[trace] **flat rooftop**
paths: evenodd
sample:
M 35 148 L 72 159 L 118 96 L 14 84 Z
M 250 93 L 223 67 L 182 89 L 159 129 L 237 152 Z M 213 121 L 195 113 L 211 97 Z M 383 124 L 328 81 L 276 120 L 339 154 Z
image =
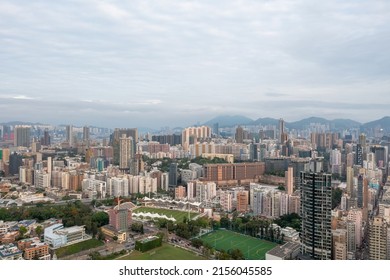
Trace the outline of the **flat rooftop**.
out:
M 0 245 L 0 257 L 4 258 L 5 257 L 9 257 L 15 255 L 22 254 L 22 251 L 18 249 L 15 245 L 11 244 L 7 244 L 9 245 Z
M 293 251 L 298 250 L 299 250 L 301 245 L 298 243 L 292 242 L 288 242 L 284 244 L 276 247 L 266 253 L 277 257 L 284 258 L 287 256 L 289 256 Z

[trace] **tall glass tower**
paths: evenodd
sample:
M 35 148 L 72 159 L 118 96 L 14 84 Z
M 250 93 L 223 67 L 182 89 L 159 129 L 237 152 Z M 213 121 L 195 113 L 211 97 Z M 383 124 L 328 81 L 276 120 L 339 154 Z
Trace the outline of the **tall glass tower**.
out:
M 331 184 L 331 174 L 328 174 L 320 172 L 301 172 L 300 177 L 301 206 L 302 228 L 301 239 L 302 237 L 301 253 L 313 259 L 326 260 L 331 258 L 332 241 L 331 224 L 332 191 Z

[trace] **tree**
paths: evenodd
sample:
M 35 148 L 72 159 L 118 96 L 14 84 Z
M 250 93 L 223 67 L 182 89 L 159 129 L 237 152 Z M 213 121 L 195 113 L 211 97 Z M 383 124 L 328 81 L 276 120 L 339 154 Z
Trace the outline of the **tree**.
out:
M 142 234 L 144 233 L 143 224 L 139 222 L 133 222 L 131 226 L 131 230 L 135 232 L 138 232 Z
M 279 218 L 274 220 L 274 223 L 278 225 L 283 228 L 287 227 L 291 227 L 298 231 L 301 231 L 301 217 L 296 213 L 290 213 L 292 214 L 288 214 L 280 216 Z
M 101 229 L 99 229 L 98 232 L 98 239 L 100 240 L 104 240 L 104 238 L 105 238 L 103 233 Z
M 232 259 L 235 260 L 243 260 L 245 259 L 244 255 L 240 249 L 233 249 L 229 251 L 229 253 Z
M 207 258 L 209 258 L 212 252 L 211 248 L 204 246 L 202 249 L 202 254 Z
M 196 221 L 197 225 L 202 228 L 207 228 L 210 224 L 210 220 L 204 217 L 200 218 L 199 217 Z
M 111 238 L 115 241 L 117 241 L 118 240 L 118 236 L 113 236 L 113 238 Z
M 109 224 L 109 215 L 105 212 L 97 212 L 92 215 L 92 222 L 95 222 L 98 228 L 99 227 Z
M 95 237 L 98 232 L 98 228 L 96 223 L 94 221 L 91 225 L 91 232 L 93 237 Z
M 222 250 L 216 253 L 216 259 L 219 260 L 229 260 L 231 259 L 231 255 L 224 250 L 222 248 Z
M 188 239 L 192 236 L 191 235 L 188 224 L 183 223 L 179 223 L 176 225 L 176 229 L 175 231 L 176 235 L 177 235 L 186 239 Z
M 196 239 L 192 239 L 191 244 L 192 246 L 196 248 L 200 248 L 203 244 L 203 241 L 199 239 L 195 238 Z
M 42 225 L 41 227 L 40 225 L 36 227 L 35 232 L 36 233 L 39 238 L 43 232 L 44 231 Z
M 95 252 L 90 253 L 89 256 L 91 259 L 92 260 L 98 260 L 102 259 L 102 257 L 100 253 L 95 251 Z
M 230 222 L 229 218 L 225 217 L 221 217 L 220 222 L 221 229 L 222 228 L 227 228 L 225 229 L 229 228 Z
M 24 236 L 27 232 L 28 231 L 26 227 L 22 226 L 19 228 L 20 237 L 24 237 Z

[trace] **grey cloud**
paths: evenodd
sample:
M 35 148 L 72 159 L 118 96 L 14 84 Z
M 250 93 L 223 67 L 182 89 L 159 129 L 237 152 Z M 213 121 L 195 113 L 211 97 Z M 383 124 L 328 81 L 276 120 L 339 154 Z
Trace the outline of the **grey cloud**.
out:
M 287 94 L 274 92 L 268 92 L 264 94 L 265 96 L 270 97 L 283 97 L 288 96 Z
M 98 122 L 106 122 L 110 118 L 133 118 L 138 121 L 153 124 L 167 122 L 196 122 L 196 118 L 212 117 L 218 114 L 242 114 L 254 118 L 266 113 L 272 116 L 307 114 L 348 114 L 352 118 L 365 118 L 385 112 L 385 105 L 390 103 L 388 95 L 390 60 L 389 50 L 390 3 L 366 1 L 324 1 L 314 3 L 310 1 L 198 1 L 194 2 L 172 1 L 89 1 L 64 3 L 56 1 L 42 1 L 38 2 L 5 0 L 0 3 L 0 62 L 0 94 L 6 94 L 20 99 L 0 99 L 10 106 L 24 106 L 24 112 L 34 117 L 37 111 L 48 112 L 68 119 L 67 111 L 72 113 L 72 118 L 88 119 Z M 27 98 L 39 98 L 39 102 L 33 99 L 29 100 L 30 107 L 20 101 Z M 2 110 L 0 118 L 10 117 L 11 110 L 6 113 Z M 86 99 L 93 102 L 79 102 Z

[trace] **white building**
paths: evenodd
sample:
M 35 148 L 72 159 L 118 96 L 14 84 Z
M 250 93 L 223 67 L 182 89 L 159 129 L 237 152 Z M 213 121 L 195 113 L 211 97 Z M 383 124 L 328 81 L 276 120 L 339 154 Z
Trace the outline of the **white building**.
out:
M 210 201 L 214 198 L 216 197 L 216 184 L 213 182 L 208 182 L 206 183 L 198 181 L 196 183 L 196 201 L 201 203 L 203 202 Z
M 89 199 L 90 198 L 92 199 L 101 198 L 105 198 L 106 196 L 106 182 L 98 180 L 92 179 L 84 179 L 82 182 L 82 190 L 83 194 L 87 195 Z
M 51 249 L 55 249 L 66 246 L 78 243 L 92 238 L 90 237 L 92 236 L 86 235 L 84 226 L 75 226 L 67 228 L 64 228 L 63 224 L 56 224 L 44 229 L 44 242 L 48 244 Z
M 51 174 L 49 174 L 43 171 L 36 171 L 35 174 L 35 185 L 38 189 L 39 188 L 45 189 L 50 187 L 51 178 Z
M 233 200 L 234 192 L 230 190 L 223 190 L 219 189 L 217 192 L 218 197 L 219 195 L 220 200 L 220 204 L 223 210 L 229 212 L 231 212 L 233 209 Z
M 117 197 L 121 196 L 125 197 L 129 196 L 129 180 L 125 177 L 120 178 L 118 177 L 113 177 L 111 178 L 107 178 L 107 191 L 110 196 Z

